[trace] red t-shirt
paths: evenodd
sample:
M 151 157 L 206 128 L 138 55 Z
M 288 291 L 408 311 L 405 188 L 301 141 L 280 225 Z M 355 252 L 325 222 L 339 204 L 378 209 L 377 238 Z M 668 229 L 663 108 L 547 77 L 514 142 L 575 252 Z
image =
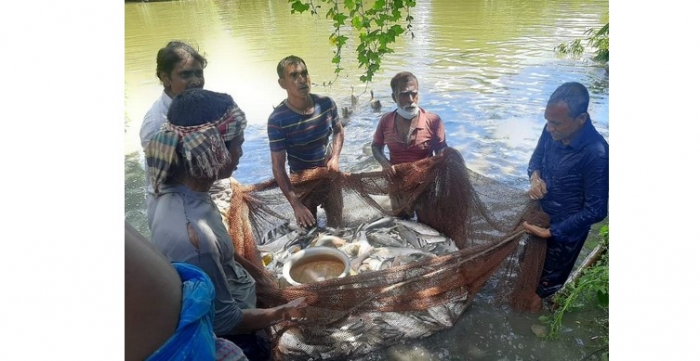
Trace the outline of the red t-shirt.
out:
M 415 161 L 430 157 L 435 152 L 447 146 L 446 142 L 444 125 L 441 119 L 437 114 L 425 111 L 424 109 L 420 108 L 419 116 L 413 119 L 409 131 L 410 136 L 407 143 L 399 137 L 396 126 L 395 119 L 398 115 L 396 111 L 387 113 L 382 116 L 375 132 L 372 144 L 382 147 L 388 145 L 391 165 Z

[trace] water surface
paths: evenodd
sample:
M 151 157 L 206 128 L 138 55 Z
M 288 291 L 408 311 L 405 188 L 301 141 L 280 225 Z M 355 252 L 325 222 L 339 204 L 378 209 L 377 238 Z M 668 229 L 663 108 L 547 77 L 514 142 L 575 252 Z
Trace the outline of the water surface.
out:
M 246 114 L 249 122 L 243 156 L 235 176 L 241 183 L 255 183 L 272 177 L 265 125 L 273 106 L 287 96 L 277 83 L 276 64 L 282 58 L 293 53 L 305 59 L 312 77 L 314 92 L 332 96 L 340 107 L 350 107 L 351 86 L 360 97 L 360 103 L 349 119 L 341 161 L 341 169 L 354 172 L 380 169 L 368 150 L 371 137 L 380 115 L 369 107 L 369 89 L 373 90 L 387 112 L 393 108 L 389 80 L 398 71 L 407 70 L 416 74 L 420 82 L 421 106 L 440 115 L 445 122 L 448 144 L 461 152 L 470 169 L 524 190 L 527 185 L 527 163 L 544 124 L 543 114 L 546 101 L 556 87 L 565 81 L 578 81 L 587 86 L 591 94 L 590 114 L 594 124 L 604 136 L 608 138 L 608 77 L 603 67 L 586 58 L 572 59 L 557 56 L 553 49 L 560 43 L 584 36 L 586 30 L 607 23 L 608 1 L 482 0 L 457 1 L 443 0 L 420 0 L 413 12 L 415 38 L 401 37 L 395 46 L 395 53 L 383 58 L 383 70 L 367 85 L 361 83 L 353 54 L 348 50 L 342 64 L 345 70 L 336 80 L 330 61 L 334 51 L 327 39 L 333 25 L 324 19 L 291 14 L 286 0 L 191 0 L 181 1 L 125 4 L 125 174 L 126 219 L 147 235 L 138 132 L 143 116 L 160 94 L 162 87 L 155 75 L 155 57 L 157 50 L 173 39 L 185 40 L 198 46 L 210 62 L 205 70 L 206 88 L 231 94 Z M 507 307 L 495 308 L 487 303 L 491 297 L 488 285 L 453 328 L 420 342 L 372 355 L 371 359 L 458 360 L 579 360 L 596 348 L 595 329 L 590 323 L 590 314 L 569 316 L 561 339 L 552 341 L 537 339 L 530 329 L 538 315 L 513 313 Z

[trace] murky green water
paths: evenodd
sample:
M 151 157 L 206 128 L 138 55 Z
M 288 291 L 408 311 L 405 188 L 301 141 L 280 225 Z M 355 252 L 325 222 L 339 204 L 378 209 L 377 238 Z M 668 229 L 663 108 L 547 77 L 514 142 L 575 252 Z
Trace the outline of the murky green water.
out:
M 527 163 L 544 123 L 543 114 L 546 101 L 553 90 L 564 81 L 578 81 L 589 87 L 591 94 L 590 114 L 594 123 L 604 136 L 608 137 L 608 76 L 603 68 L 586 59 L 558 58 L 552 49 L 559 44 L 584 35 L 585 30 L 607 23 L 608 1 L 482 0 L 418 0 L 418 7 L 413 11 L 415 38 L 405 37 L 398 40 L 394 53 L 384 59 L 383 69 L 367 87 L 358 80 L 360 74 L 351 54 L 347 53 L 343 65 L 346 70 L 331 88 L 323 85 L 333 80 L 332 49 L 327 39 L 332 25 L 324 19 L 291 14 L 287 0 L 257 1 L 193 0 L 181 2 L 125 3 L 125 172 L 126 219 L 147 235 L 138 131 L 144 114 L 163 90 L 155 75 L 155 53 L 171 39 L 185 40 L 199 46 L 210 63 L 205 70 L 206 89 L 230 93 L 245 112 L 249 122 L 243 156 L 235 177 L 243 183 L 254 183 L 272 177 L 265 125 L 273 106 L 287 96 L 276 83 L 276 63 L 285 56 L 295 54 L 305 59 L 315 85 L 312 91 L 332 96 L 341 107 L 350 105 L 351 85 L 360 95 L 360 107 L 350 116 L 340 167 L 348 172 L 379 169 L 367 148 L 380 114 L 371 110 L 368 104 L 370 88 L 388 111 L 392 109 L 389 80 L 397 71 L 408 70 L 418 75 L 421 91 L 421 106 L 440 115 L 445 122 L 448 144 L 460 151 L 471 169 L 504 182 L 525 189 Z M 561 339 L 552 341 L 537 339 L 530 329 L 538 315 L 518 315 L 505 308 L 494 308 L 487 304 L 490 296 L 488 285 L 456 325 L 447 331 L 416 343 L 373 355 L 371 359 L 459 360 L 579 360 L 596 348 L 595 329 L 589 321 L 593 314 L 569 316 Z

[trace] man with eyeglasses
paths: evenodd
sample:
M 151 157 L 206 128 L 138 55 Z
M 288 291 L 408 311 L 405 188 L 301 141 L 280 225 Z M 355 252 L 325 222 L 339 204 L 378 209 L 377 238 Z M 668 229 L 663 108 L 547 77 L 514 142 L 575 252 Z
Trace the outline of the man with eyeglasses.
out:
M 603 220 L 607 216 L 609 185 L 609 145 L 594 127 L 588 113 L 589 94 L 585 86 L 576 82 L 568 82 L 558 87 L 552 94 L 547 104 L 544 115 L 546 123 L 529 163 L 528 172 L 530 179 L 529 197 L 539 201 L 543 211 L 551 217 L 549 229 L 523 222 L 526 232 L 547 240 L 547 253 L 537 292 L 539 298 L 548 298 L 562 287 L 572 270 L 592 225 Z
M 381 165 L 384 176 L 389 182 L 393 182 L 398 175 L 393 165 L 421 160 L 441 153 L 447 147 L 444 125 L 439 115 L 427 111 L 419 107 L 419 83 L 414 74 L 404 71 L 396 74 L 390 82 L 392 93 L 392 99 L 397 103 L 397 109 L 387 113 L 381 117 L 375 132 L 371 148 L 374 157 Z M 393 192 L 390 196 L 392 208 L 396 216 L 406 219 L 413 218 L 415 211 L 409 204 L 406 196 Z M 389 158 L 385 157 L 384 150 L 385 144 L 389 149 Z

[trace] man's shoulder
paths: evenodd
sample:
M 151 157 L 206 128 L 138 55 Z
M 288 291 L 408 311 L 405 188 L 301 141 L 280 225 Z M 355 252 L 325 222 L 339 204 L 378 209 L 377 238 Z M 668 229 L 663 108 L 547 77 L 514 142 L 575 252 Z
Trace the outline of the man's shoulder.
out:
M 318 94 L 315 94 L 311 93 L 313 99 L 314 97 L 314 101 L 321 105 L 322 108 L 331 107 L 335 107 L 336 103 L 335 102 L 331 97 Z
M 432 112 L 426 111 L 425 109 L 421 108 L 422 115 L 419 121 L 421 125 L 418 125 L 428 128 L 432 129 L 436 129 L 442 126 L 442 121 L 441 117 L 437 114 Z
M 586 145 L 586 151 L 592 156 L 599 158 L 609 158 L 609 146 L 607 142 L 602 135 L 598 134 L 591 142 Z
M 592 156 L 599 157 L 608 158 L 609 148 L 608 142 L 605 139 L 591 123 L 590 130 L 589 128 L 587 132 L 587 139 L 584 147 L 588 153 Z
M 280 102 L 273 110 L 268 119 L 268 125 L 272 124 L 279 123 L 283 120 L 289 117 L 292 112 L 284 103 L 285 102 Z
M 396 110 L 395 110 L 384 113 L 380 118 L 380 122 L 386 122 L 390 121 L 394 119 L 394 115 L 396 112 Z
M 440 122 L 442 121 L 440 116 L 437 114 L 433 112 L 428 111 L 422 108 L 421 109 L 425 115 L 425 117 L 426 121 L 431 122 Z

